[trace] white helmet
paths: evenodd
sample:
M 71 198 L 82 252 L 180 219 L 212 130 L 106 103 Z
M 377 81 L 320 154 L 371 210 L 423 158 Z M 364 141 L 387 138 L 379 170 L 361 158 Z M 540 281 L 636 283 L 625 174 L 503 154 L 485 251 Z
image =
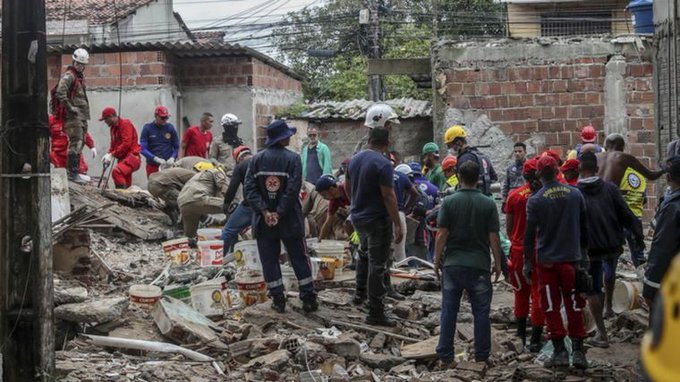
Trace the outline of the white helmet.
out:
M 83 64 L 88 64 L 89 62 L 89 54 L 86 50 L 82 48 L 79 48 L 74 51 L 72 56 L 73 60 L 74 61 Z
M 223 126 L 227 125 L 228 126 L 241 124 L 242 123 L 238 118 L 236 115 L 229 113 L 222 115 L 221 121 L 221 125 Z
M 398 116 L 390 106 L 385 104 L 375 104 L 368 109 L 366 113 L 365 126 L 372 128 L 383 128 L 388 120 L 392 123 L 399 124 Z
M 413 173 L 413 171 L 409 165 L 405 164 L 401 164 L 397 166 L 396 166 L 394 170 L 407 176 Z

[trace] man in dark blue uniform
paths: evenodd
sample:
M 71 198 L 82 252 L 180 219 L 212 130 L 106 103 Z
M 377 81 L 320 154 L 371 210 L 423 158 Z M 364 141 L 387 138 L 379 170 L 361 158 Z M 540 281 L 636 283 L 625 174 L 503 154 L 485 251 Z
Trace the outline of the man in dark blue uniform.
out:
M 290 144 L 290 137 L 296 133 L 296 129 L 289 127 L 284 120 L 276 120 L 267 127 L 266 149 L 254 156 L 251 160 L 244 184 L 246 197 L 254 213 L 253 227 L 265 279 L 270 296 L 273 300 L 272 308 L 281 314 L 285 311 L 286 299 L 284 294 L 283 281 L 279 261 L 282 240 L 286 248 L 290 261 L 299 283 L 299 295 L 303 303 L 303 309 L 307 312 L 316 311 L 318 307 L 309 261 L 305 249 L 303 216 L 299 196 L 302 183 L 302 172 L 300 155 L 285 148 Z

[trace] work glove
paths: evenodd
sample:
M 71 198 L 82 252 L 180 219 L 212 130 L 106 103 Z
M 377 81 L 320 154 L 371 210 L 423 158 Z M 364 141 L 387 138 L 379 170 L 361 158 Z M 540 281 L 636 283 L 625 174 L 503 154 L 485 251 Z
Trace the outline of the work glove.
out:
M 92 156 L 93 159 L 96 158 L 97 154 L 97 151 L 95 147 L 94 147 L 90 149 Z
M 111 153 L 106 153 L 102 159 L 102 162 L 107 165 L 111 163 L 113 160 L 113 156 Z
M 175 161 L 175 158 L 174 157 L 170 157 L 167 161 L 167 164 L 170 165 L 174 165 Z
M 531 273 L 532 271 L 530 262 L 525 261 L 524 265 L 523 266 L 523 274 L 526 282 L 530 285 L 531 283 Z
M 163 159 L 159 157 L 155 156 L 153 159 L 154 163 L 155 162 L 159 165 L 163 165 L 167 163 L 166 160 Z

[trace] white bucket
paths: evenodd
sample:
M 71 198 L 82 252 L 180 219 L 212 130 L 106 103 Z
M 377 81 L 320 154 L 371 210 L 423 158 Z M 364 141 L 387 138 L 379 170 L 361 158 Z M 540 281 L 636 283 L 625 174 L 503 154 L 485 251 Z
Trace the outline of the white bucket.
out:
M 219 266 L 223 264 L 223 241 L 219 240 L 212 240 L 208 241 L 200 241 L 197 243 L 199 255 L 199 264 L 202 266 Z
M 267 293 L 266 284 L 262 275 L 256 272 L 249 272 L 246 274 L 237 274 L 235 280 L 238 289 L 239 297 L 243 303 L 247 306 L 265 302 L 267 299 Z
M 337 261 L 334 266 L 336 273 L 341 273 L 344 266 L 345 242 L 343 241 L 329 240 L 325 240 L 320 243 L 317 243 L 315 248 L 317 256 L 321 258 L 333 258 Z
M 166 260 L 171 260 L 175 264 L 180 264 L 180 265 L 188 263 L 190 259 L 190 249 L 187 237 L 166 241 L 162 243 L 163 250 Z
M 153 285 L 139 284 L 137 285 L 132 285 L 129 290 L 129 294 L 130 302 L 135 305 L 142 308 L 146 309 L 150 309 L 154 307 L 156 303 L 160 300 L 162 292 L 160 288 Z
M 226 288 L 226 281 L 225 277 L 221 277 L 198 284 L 191 287 L 191 303 L 194 309 L 206 316 L 214 316 L 223 314 L 225 305 L 225 299 L 224 292 Z
M 242 268 L 256 270 L 262 272 L 262 268 L 257 247 L 257 242 L 254 240 L 248 240 L 239 242 L 234 245 L 234 256 L 236 263 L 237 268 Z
M 221 229 L 209 228 L 204 228 L 202 229 L 198 229 L 197 232 L 197 239 L 198 241 L 202 241 L 221 240 L 221 235 L 222 231 Z
M 640 293 L 641 289 L 639 285 L 633 282 L 617 280 L 615 286 L 612 298 L 612 309 L 615 313 L 619 314 L 629 310 L 637 309 L 641 307 L 641 297 Z

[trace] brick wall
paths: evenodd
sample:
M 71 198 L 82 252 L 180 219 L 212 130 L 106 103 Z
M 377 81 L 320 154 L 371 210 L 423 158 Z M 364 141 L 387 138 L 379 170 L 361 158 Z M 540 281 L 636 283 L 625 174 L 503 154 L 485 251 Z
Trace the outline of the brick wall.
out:
M 168 53 L 159 51 L 141 52 L 105 53 L 93 54 L 85 72 L 86 83 L 89 88 L 119 88 L 122 72 L 122 86 L 127 87 L 152 85 L 175 84 L 175 74 L 174 67 L 169 60 Z M 72 61 L 70 53 L 60 56 L 48 56 L 48 68 L 49 88 L 53 87 L 65 69 Z
M 639 158 L 646 165 L 656 169 L 656 150 L 654 130 L 654 96 L 652 88 L 652 77 L 653 67 L 650 59 L 634 54 L 625 54 L 624 95 L 608 90 L 605 81 L 607 77 L 607 64 L 612 55 L 612 50 L 603 49 L 601 53 L 573 55 L 552 56 L 543 52 L 538 58 L 526 54 L 500 61 L 493 59 L 486 60 L 483 53 L 476 53 L 477 60 L 460 60 L 448 63 L 440 70 L 446 77 L 446 82 L 440 85 L 440 92 L 449 108 L 473 111 L 484 114 L 513 141 L 541 141 L 536 150 L 552 149 L 565 156 L 570 149 L 580 142 L 580 130 L 584 125 L 592 124 L 598 132 L 598 143 L 603 144 L 606 132 L 612 132 L 611 128 L 605 125 L 606 105 L 609 97 L 617 97 L 625 108 L 624 132 L 627 136 L 627 151 Z M 650 218 L 656 205 L 656 189 L 653 182 L 648 189 L 649 201 L 645 217 Z
M 273 67 L 256 59 L 253 59 L 252 78 L 251 80 L 254 87 L 260 87 L 272 89 L 283 90 L 298 92 L 302 92 L 302 87 L 301 82 L 293 78 Z
M 177 61 L 179 77 L 183 86 L 217 86 L 234 85 L 249 86 L 249 77 L 252 77 L 253 69 L 252 58 L 247 56 L 240 56 L 236 57 L 193 58 L 178 58 Z

